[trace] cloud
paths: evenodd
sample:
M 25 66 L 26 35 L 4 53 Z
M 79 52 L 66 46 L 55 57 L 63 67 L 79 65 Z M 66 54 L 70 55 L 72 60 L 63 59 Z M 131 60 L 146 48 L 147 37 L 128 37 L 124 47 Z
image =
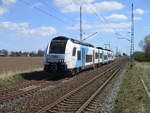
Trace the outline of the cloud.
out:
M 30 29 L 24 29 L 22 32 L 27 35 L 30 36 L 41 36 L 42 37 L 49 36 L 56 33 L 56 29 L 53 27 L 38 27 L 40 28 Z
M 134 20 L 142 20 L 142 18 L 140 17 L 134 17 Z
M 20 23 L 6 22 L 0 22 L 0 29 L 3 30 L 21 30 L 27 28 L 29 25 L 29 23 Z
M 2 0 L 3 3 L 6 4 L 16 3 L 17 0 Z
M 66 27 L 66 29 L 71 30 L 79 30 L 80 29 L 80 25 L 78 23 L 77 25 Z M 92 26 L 88 24 L 86 24 L 82 25 L 82 28 L 85 29 L 91 29 L 92 27 Z
M 6 13 L 7 13 L 7 9 L 3 8 L 5 7 L 0 6 L 0 15 L 2 15 Z
M 102 27 L 111 28 L 124 28 L 132 26 L 131 25 L 131 23 L 129 22 L 124 22 L 120 23 L 115 23 L 101 24 L 100 24 L 96 26 L 101 27 L 104 28 Z
M 62 9 L 62 12 L 76 12 L 80 10 L 80 6 L 75 4 L 71 4 Z
M 87 2 L 90 3 L 96 0 L 79 0 L 81 1 L 75 0 L 54 0 L 54 3 L 57 5 L 63 5 L 75 3 Z
M 16 3 L 16 0 L 0 0 L 0 4 L 1 2 L 0 7 L 0 15 L 3 15 L 8 12 L 6 6 L 7 5 L 12 3 Z
M 29 23 L 23 22 L 25 23 L 21 23 L 7 22 L 0 22 L 0 30 L 8 30 L 15 31 L 28 36 L 37 36 L 42 37 L 51 35 L 56 33 L 56 29 L 55 28 L 50 26 L 48 27 L 43 26 L 38 28 L 30 29 L 29 30 L 29 26 L 30 28 Z
M 113 14 L 104 18 L 107 18 L 105 19 L 111 20 L 115 20 L 113 21 L 118 20 L 124 20 L 128 19 L 128 17 L 124 15 L 120 14 Z
M 92 1 L 87 2 L 89 3 L 85 2 L 85 3 L 83 2 L 82 6 L 83 12 L 87 13 L 91 13 L 105 11 L 119 10 L 125 7 L 124 6 L 122 3 L 114 1 L 105 1 L 101 2 L 91 3 Z M 67 3 L 65 2 L 65 4 L 63 0 L 60 1 L 63 1 L 64 4 L 61 4 L 61 6 L 59 2 L 59 4 L 57 3 L 57 5 L 61 7 L 61 11 L 66 13 L 69 12 L 79 12 L 80 6 L 78 3 L 74 2 L 72 2 L 69 0 L 70 1 L 69 3 L 67 0 L 64 0 L 67 1 Z M 59 0 L 55 0 L 56 3 L 56 1 L 58 2 Z
M 120 31 L 120 32 L 126 30 L 124 29 L 128 29 L 131 25 L 131 23 L 129 22 L 124 22 L 120 23 L 114 23 L 102 24 L 96 25 L 96 30 L 97 32 L 101 32 L 114 33 Z
M 104 10 L 110 11 L 113 10 L 119 10 L 125 7 L 124 6 L 122 3 L 121 3 L 114 1 L 106 1 L 97 3 L 94 4 L 99 11 Z
M 141 15 L 145 13 L 146 12 L 142 9 L 139 8 L 134 10 L 134 14 L 140 14 Z
M 89 29 L 96 32 L 100 32 L 105 33 L 103 32 L 110 33 L 114 33 L 120 31 L 121 32 L 128 29 L 130 26 L 131 28 L 131 22 L 123 22 L 119 23 L 108 23 L 98 24 L 92 25 L 88 24 L 84 24 L 82 27 L 84 30 L 88 30 Z M 80 28 L 80 26 L 77 24 L 78 25 L 66 27 L 66 29 L 73 30 L 79 30 Z

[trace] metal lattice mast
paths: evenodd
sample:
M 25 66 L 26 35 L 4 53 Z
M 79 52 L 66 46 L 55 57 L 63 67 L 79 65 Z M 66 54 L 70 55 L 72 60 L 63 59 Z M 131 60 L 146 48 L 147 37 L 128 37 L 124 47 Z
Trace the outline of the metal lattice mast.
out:
M 133 9 L 134 11 L 133 2 L 132 4 L 132 8 L 131 21 L 131 46 L 130 50 L 131 48 L 130 52 L 131 64 L 131 66 L 133 66 L 133 62 L 134 56 L 133 58 L 134 48 L 134 14 Z
M 82 41 L 82 6 L 80 6 L 80 41 Z

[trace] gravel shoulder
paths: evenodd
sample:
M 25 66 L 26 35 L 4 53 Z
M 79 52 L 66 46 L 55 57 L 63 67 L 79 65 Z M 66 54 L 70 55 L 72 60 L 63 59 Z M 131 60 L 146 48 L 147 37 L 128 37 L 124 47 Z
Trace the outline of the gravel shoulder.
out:
M 147 96 L 140 80 L 140 76 L 143 70 L 138 68 L 140 64 L 142 68 L 142 64 L 136 63 L 136 64 L 132 69 L 127 66 L 126 71 L 123 76 L 123 79 L 121 83 L 119 91 L 115 100 L 115 104 L 113 109 L 112 112 L 113 113 L 150 113 L 150 101 Z

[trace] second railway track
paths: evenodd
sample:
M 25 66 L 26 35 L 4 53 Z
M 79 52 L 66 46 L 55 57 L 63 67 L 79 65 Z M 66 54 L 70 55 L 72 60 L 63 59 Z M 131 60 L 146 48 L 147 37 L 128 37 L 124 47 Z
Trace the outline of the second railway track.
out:
M 47 105 L 38 111 L 36 112 L 39 113 L 73 113 L 80 113 L 84 112 L 88 109 L 90 102 L 94 100 L 95 98 L 102 90 L 111 80 L 111 79 L 119 73 L 123 66 L 122 66 L 124 62 L 121 62 L 120 60 L 120 62 L 103 72 L 94 78 L 84 84 L 76 89 L 73 90 L 62 97 L 53 103 L 51 103 Z
M 33 93 L 41 89 L 54 85 L 60 82 L 60 81 L 64 81 L 63 80 L 59 80 L 54 82 L 49 82 L 45 80 L 41 80 L 41 81 L 34 82 L 30 82 L 26 84 L 22 84 L 22 86 L 20 87 L 16 87 L 4 90 L 0 90 L 2 91 L 0 92 L 2 95 L 0 97 L 0 104 L 2 104 L 6 102 L 11 102 L 9 101 L 15 100 L 20 97 L 22 97 Z M 64 78 L 64 80 L 65 80 L 69 78 Z

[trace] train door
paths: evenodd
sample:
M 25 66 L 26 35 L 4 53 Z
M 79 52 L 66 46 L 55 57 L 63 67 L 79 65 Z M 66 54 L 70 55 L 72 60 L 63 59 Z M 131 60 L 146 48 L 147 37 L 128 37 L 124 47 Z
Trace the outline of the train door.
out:
M 100 64 L 100 50 L 98 50 L 98 64 Z
M 95 63 L 95 51 L 93 49 L 93 67 Z
M 105 54 L 103 49 L 102 52 L 102 58 L 101 56 L 102 60 L 103 65 L 104 63 L 104 56 Z
M 82 67 L 84 70 L 85 66 L 85 50 L 86 49 L 82 48 Z

